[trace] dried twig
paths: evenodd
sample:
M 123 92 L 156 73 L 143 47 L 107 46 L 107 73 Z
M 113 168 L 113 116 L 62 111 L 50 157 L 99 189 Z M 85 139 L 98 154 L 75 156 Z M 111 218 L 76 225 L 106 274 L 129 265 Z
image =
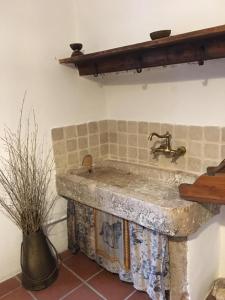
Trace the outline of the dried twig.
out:
M 13 222 L 26 234 L 27 234 L 37 231 L 45 223 L 56 198 L 49 193 L 49 189 L 53 167 L 53 162 L 51 158 L 50 151 L 45 156 L 43 144 L 38 142 L 38 127 L 34 112 L 32 121 L 28 118 L 25 130 L 23 127 L 23 114 L 24 100 L 23 100 L 18 127 L 16 133 L 12 132 L 9 128 L 5 128 L 4 135 L 1 139 L 4 145 L 6 157 L 0 157 L 1 164 L 0 169 L 0 184 L 3 188 L 5 192 L 5 195 L 0 196 L 0 204 Z

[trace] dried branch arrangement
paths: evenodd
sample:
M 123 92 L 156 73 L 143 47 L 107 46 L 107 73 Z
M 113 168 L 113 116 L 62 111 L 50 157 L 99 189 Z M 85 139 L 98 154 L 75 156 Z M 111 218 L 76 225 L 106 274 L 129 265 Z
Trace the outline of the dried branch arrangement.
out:
M 13 222 L 22 230 L 24 234 L 29 234 L 40 229 L 45 223 L 56 198 L 49 191 L 53 166 L 53 162 L 51 158 L 50 151 L 45 155 L 43 141 L 41 144 L 38 139 L 38 126 L 33 112 L 32 119 L 29 116 L 24 127 L 23 125 L 23 111 L 24 101 L 21 109 L 18 127 L 15 133 L 8 128 L 5 128 L 4 135 L 1 139 L 4 145 L 4 156 L 1 157 L 0 174 L 0 186 L 4 189 L 0 198 L 0 204 Z

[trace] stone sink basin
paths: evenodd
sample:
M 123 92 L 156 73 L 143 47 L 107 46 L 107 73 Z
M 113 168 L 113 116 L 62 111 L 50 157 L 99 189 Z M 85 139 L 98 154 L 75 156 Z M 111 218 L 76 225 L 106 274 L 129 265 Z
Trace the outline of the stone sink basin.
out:
M 84 204 L 139 224 L 147 228 L 158 231 L 169 236 L 187 236 L 196 231 L 201 225 L 205 223 L 212 217 L 219 212 L 219 207 L 215 205 L 209 204 L 204 205 L 193 202 L 185 201 L 179 197 L 178 186 L 181 182 L 192 183 L 196 179 L 195 175 L 183 172 L 163 169 L 110 160 L 99 161 L 93 168 L 93 170 L 90 174 L 85 168 L 75 169 L 70 171 L 66 174 L 56 176 L 56 182 L 58 194 L 64 197 L 72 199 Z

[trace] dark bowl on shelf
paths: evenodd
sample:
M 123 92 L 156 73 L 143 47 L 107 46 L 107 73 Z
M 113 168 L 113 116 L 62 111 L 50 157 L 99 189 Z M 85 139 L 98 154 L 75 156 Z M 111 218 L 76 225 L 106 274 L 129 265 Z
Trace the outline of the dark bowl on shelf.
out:
M 154 40 L 162 38 L 169 37 L 171 33 L 171 30 L 162 30 L 158 31 L 155 31 L 150 33 L 150 36 L 152 40 Z
M 70 48 L 75 51 L 78 50 L 76 51 L 80 51 L 81 50 L 83 45 L 80 43 L 72 43 L 71 45 L 70 43 Z

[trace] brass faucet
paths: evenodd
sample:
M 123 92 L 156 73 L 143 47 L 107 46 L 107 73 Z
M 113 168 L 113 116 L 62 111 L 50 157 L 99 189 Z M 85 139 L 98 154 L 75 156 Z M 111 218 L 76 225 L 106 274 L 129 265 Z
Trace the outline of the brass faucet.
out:
M 151 149 L 155 159 L 156 158 L 157 158 L 159 154 L 163 154 L 167 157 L 171 157 L 172 158 L 172 162 L 176 162 L 176 161 L 178 158 L 186 153 L 186 148 L 183 146 L 179 147 L 176 149 L 172 149 L 171 144 L 172 135 L 167 131 L 164 135 L 160 135 L 154 132 L 150 134 L 150 135 L 148 139 L 151 141 L 154 135 L 155 136 L 163 140 L 158 148 L 153 146 Z
M 90 154 L 88 154 L 84 156 L 82 162 L 82 166 L 86 167 L 87 168 L 89 173 L 93 172 L 92 171 L 93 158 L 92 157 Z

